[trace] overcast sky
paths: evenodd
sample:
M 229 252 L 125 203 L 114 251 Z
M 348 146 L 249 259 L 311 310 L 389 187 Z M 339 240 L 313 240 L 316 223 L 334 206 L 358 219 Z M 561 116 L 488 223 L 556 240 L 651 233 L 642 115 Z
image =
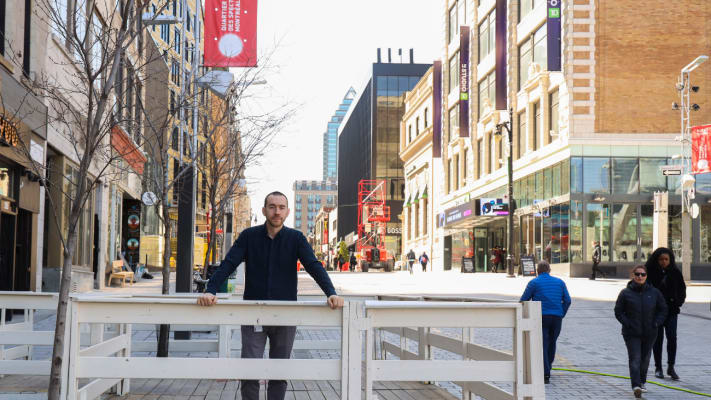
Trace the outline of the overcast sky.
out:
M 301 105 L 297 116 L 279 136 L 274 147 L 262 161 L 262 165 L 248 168 L 247 175 L 253 210 L 258 216 L 258 222 L 263 222 L 261 211 L 264 195 L 277 189 L 288 195 L 290 207 L 293 203 L 293 181 L 298 180 L 320 180 L 322 176 L 322 137 L 328 121 L 351 85 L 359 93 L 368 75 L 369 66 L 376 60 L 377 48 L 393 48 L 393 62 L 399 62 L 396 49 L 403 48 L 403 62 L 409 62 L 409 48 L 414 48 L 415 63 L 430 63 L 442 54 L 443 38 L 443 0 L 260 0 L 258 14 L 258 39 L 260 52 L 273 48 L 279 43 L 273 64 L 279 68 L 268 75 L 266 85 L 253 87 L 255 91 L 260 90 L 261 97 L 272 98 L 276 102 L 288 101 Z M 287 226 L 293 226 L 293 215 L 287 219 Z M 383 57 L 386 62 L 387 50 L 383 50 Z

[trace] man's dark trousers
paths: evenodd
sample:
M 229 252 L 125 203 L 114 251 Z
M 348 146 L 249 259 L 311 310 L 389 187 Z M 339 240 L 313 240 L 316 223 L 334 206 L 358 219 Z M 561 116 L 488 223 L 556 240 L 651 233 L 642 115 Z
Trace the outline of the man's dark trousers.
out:
M 562 317 L 554 315 L 542 315 L 542 333 L 543 347 L 544 369 L 544 377 L 550 377 L 551 373 L 552 364 L 554 360 L 556 351 L 556 343 L 562 327 Z
M 649 336 L 638 337 L 632 336 L 624 336 L 624 340 L 628 350 L 629 362 L 629 369 L 631 384 L 632 388 L 640 386 L 646 382 L 647 373 L 653 345 L 656 339 L 656 333 Z
M 262 326 L 262 332 L 255 332 L 255 326 L 241 326 L 242 351 L 241 358 L 263 358 L 267 338 L 269 338 L 270 347 L 269 354 L 269 359 L 286 359 L 290 358 L 296 331 L 296 326 Z M 271 380 L 268 382 L 267 397 L 268 400 L 284 400 L 287 384 L 286 380 Z M 253 380 L 241 380 L 241 394 L 243 399 L 248 400 L 259 400 L 259 381 Z
M 670 313 L 662 326 L 658 327 L 657 337 L 653 349 L 655 365 L 657 369 L 662 369 L 662 354 L 664 337 L 666 333 L 667 344 L 668 365 L 672 366 L 675 364 L 675 360 L 677 348 L 677 328 L 678 314 L 672 314 Z

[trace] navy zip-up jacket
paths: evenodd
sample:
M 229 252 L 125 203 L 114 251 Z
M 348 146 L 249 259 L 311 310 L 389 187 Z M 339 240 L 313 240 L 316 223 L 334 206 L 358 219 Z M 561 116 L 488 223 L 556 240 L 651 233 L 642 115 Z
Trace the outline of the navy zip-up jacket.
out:
M 215 294 L 220 286 L 236 269 L 244 260 L 246 264 L 244 300 L 297 300 L 297 258 L 305 269 L 315 280 L 327 297 L 336 294 L 335 290 L 329 277 L 322 265 L 316 258 L 304 235 L 300 231 L 283 226 L 273 239 L 268 236 L 266 224 L 245 229 L 239 236 L 217 270 L 211 277 L 207 286 L 207 292 Z

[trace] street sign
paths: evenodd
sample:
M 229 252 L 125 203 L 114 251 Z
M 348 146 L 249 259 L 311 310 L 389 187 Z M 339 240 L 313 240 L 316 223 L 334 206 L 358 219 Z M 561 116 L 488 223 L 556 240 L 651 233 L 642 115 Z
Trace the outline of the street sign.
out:
M 682 173 L 682 166 L 678 165 L 667 165 L 663 166 L 659 166 L 662 173 L 662 175 L 667 176 L 680 176 Z

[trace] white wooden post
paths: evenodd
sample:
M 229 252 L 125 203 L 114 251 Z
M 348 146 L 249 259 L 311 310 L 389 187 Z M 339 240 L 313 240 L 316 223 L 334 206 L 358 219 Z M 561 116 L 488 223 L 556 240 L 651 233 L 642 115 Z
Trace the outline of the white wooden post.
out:
M 542 367 L 543 363 L 542 336 L 541 313 L 541 306 L 540 302 L 530 302 L 523 302 L 523 319 L 522 324 L 526 325 L 527 329 L 523 333 L 524 353 L 526 357 L 523 364 L 525 384 L 532 388 L 529 392 L 531 396 L 525 398 L 530 399 L 545 399 L 545 386 L 543 383 L 543 371 Z
M 118 334 L 127 336 L 126 346 L 121 353 L 123 357 L 131 357 L 132 329 L 132 324 L 120 324 L 118 327 Z M 124 378 L 118 386 L 118 392 L 117 394 L 121 396 L 126 395 L 130 392 L 130 379 Z
M 345 398 L 351 400 L 361 399 L 361 367 L 362 339 L 361 334 L 364 327 L 365 320 L 358 315 L 361 311 L 363 306 L 363 302 L 351 302 L 349 313 L 350 319 L 349 323 L 350 327 L 348 334 L 348 347 L 349 347 L 347 359 L 348 367 L 348 392 Z
M 71 322 L 66 324 L 68 326 L 71 324 L 68 334 L 65 334 L 65 349 L 69 348 L 69 357 L 64 359 L 64 364 L 69 364 L 67 385 L 61 385 L 67 388 L 67 400 L 78 399 L 78 381 L 76 374 L 79 362 L 80 343 L 81 333 L 77 316 L 79 304 L 77 302 L 69 300 L 67 307 Z
M 365 388 L 366 400 L 371 400 L 374 398 L 372 393 L 373 377 L 372 363 L 373 359 L 374 330 L 375 329 L 366 329 L 365 333 L 366 341 L 366 371 Z M 404 352 L 402 345 L 403 342 L 401 338 L 401 357 Z M 403 334 L 403 331 L 400 332 Z
M 469 360 L 468 351 L 468 344 L 470 341 L 470 328 L 462 328 L 462 360 Z M 472 393 L 468 389 L 463 387 L 462 390 L 462 400 L 472 400 Z
M 230 358 L 231 354 L 231 344 L 232 330 L 230 325 L 219 325 L 218 330 L 218 358 Z
M 351 316 L 350 313 L 350 302 L 346 301 L 343 307 L 342 312 L 341 341 L 341 373 L 340 382 L 341 390 L 340 388 L 341 397 L 347 398 L 349 392 L 348 388 L 349 384 L 349 337 Z

